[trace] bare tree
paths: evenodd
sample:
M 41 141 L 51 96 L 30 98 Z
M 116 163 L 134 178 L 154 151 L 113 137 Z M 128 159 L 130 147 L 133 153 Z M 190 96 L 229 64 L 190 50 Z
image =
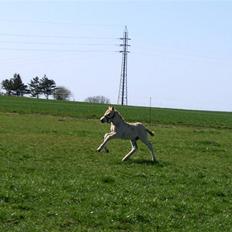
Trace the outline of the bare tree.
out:
M 65 100 L 69 99 L 69 98 L 71 95 L 71 91 L 64 87 L 60 86 L 61 87 L 56 87 L 53 93 L 54 98 L 57 100 Z
M 89 97 L 85 99 L 85 102 L 94 103 L 96 103 L 109 104 L 110 102 L 111 101 L 107 98 L 103 96 L 92 96 L 94 97 Z

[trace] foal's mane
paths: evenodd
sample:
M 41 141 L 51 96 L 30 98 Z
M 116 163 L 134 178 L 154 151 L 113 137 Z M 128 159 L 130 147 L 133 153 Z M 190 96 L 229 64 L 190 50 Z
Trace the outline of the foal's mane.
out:
M 115 111 L 119 117 L 122 121 L 125 121 L 121 114 L 117 111 Z

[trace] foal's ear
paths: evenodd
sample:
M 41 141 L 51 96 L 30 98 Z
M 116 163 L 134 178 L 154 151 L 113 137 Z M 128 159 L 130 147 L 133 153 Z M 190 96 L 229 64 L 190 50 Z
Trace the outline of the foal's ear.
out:
M 114 106 L 109 106 L 108 110 L 109 108 L 109 110 L 114 111 Z

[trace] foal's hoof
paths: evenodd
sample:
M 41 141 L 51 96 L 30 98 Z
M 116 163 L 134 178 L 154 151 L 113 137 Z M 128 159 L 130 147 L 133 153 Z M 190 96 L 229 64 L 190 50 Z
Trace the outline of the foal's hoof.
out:
M 99 152 L 102 150 L 98 148 L 96 151 Z
M 122 160 L 122 162 L 126 161 L 128 158 L 129 157 L 124 157 Z
M 159 161 L 155 159 L 153 160 L 152 158 L 152 162 L 156 164 L 159 164 Z

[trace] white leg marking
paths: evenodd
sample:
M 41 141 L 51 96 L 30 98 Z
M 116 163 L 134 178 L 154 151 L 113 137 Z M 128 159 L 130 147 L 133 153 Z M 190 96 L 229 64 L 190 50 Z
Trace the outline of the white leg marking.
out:
M 105 137 L 105 138 L 103 142 L 97 149 L 98 153 L 99 152 L 103 149 L 110 139 L 114 138 L 116 135 L 116 133 L 115 132 L 112 132 L 108 133 Z
M 104 146 L 104 150 L 107 154 L 109 151 L 106 145 Z M 106 133 L 104 136 L 104 140 L 103 141 L 105 140 L 109 133 Z
M 131 140 L 132 149 L 131 150 L 122 160 L 123 161 L 124 161 L 128 159 L 129 159 L 129 157 L 133 154 L 134 154 L 138 147 L 136 141 L 137 140 Z

